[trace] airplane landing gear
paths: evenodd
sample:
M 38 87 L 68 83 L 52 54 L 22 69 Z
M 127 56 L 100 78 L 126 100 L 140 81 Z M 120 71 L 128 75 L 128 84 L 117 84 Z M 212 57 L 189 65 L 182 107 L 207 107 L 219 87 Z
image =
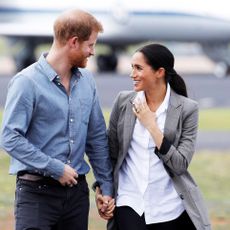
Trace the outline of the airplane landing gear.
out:
M 216 65 L 214 72 L 215 76 L 219 78 L 221 78 L 230 77 L 230 65 L 226 64 L 228 63 L 222 62 L 218 62 Z
M 33 42 L 31 41 L 29 42 L 22 42 L 20 51 L 13 56 L 15 63 L 17 72 L 22 70 L 24 68 L 28 66 L 36 61 L 35 52 L 35 46 Z
M 230 75 L 230 48 L 227 43 L 218 44 L 220 43 L 217 44 L 203 44 L 202 48 L 205 54 L 207 54 L 208 57 L 216 63 L 216 67 L 215 68 L 214 73 L 216 77 L 221 78 L 229 77 Z
M 97 57 L 97 63 L 98 71 L 103 72 L 116 71 L 116 69 L 118 61 L 117 56 L 114 54 L 102 54 Z

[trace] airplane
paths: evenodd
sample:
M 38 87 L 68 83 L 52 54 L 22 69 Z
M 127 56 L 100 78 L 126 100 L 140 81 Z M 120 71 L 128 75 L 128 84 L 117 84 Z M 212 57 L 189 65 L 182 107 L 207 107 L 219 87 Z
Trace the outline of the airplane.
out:
M 14 56 L 18 71 L 36 60 L 35 50 L 40 44 L 52 42 L 52 35 L 53 23 L 58 14 L 67 9 L 78 8 L 85 10 L 93 14 L 103 25 L 104 29 L 104 33 L 100 34 L 98 38 L 98 43 L 105 45 L 109 48 L 106 52 L 97 56 L 97 66 L 99 71 L 112 71 L 116 70 L 119 52 L 126 49 L 129 45 L 153 41 L 160 41 L 191 42 L 200 44 L 204 53 L 212 60 L 217 63 L 217 69 L 216 76 L 223 77 L 230 75 L 230 50 L 229 46 L 230 38 L 230 20 L 228 14 L 225 0 L 213 1 L 205 0 L 201 1 L 197 0 L 163 0 L 159 1 L 137 0 L 85 0 L 81 1 L 71 0 L 40 0 L 36 1 L 26 0 L 9 0 L 0 3 L 0 36 L 4 36 L 11 41 L 11 49 L 13 44 L 18 43 L 24 46 Z

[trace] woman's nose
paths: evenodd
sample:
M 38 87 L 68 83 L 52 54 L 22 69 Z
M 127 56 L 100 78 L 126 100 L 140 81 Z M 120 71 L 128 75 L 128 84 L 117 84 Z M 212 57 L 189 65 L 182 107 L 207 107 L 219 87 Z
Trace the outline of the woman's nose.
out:
M 134 76 L 133 70 L 132 69 L 129 75 L 131 79 L 132 78 L 133 80 Z

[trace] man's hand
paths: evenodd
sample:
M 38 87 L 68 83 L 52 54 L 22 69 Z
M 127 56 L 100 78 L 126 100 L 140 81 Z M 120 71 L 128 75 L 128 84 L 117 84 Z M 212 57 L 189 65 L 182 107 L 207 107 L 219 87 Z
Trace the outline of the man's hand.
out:
M 99 215 L 103 218 L 103 219 L 108 220 L 113 217 L 113 212 L 115 208 L 115 203 L 113 198 L 109 196 L 103 196 L 99 187 L 96 187 L 96 190 L 95 199 L 98 210 Z
M 72 186 L 77 184 L 77 179 L 78 175 L 74 169 L 68 165 L 66 164 L 64 168 L 64 172 L 62 176 L 62 177 L 59 178 L 59 182 L 64 186 L 68 186 L 72 187 Z

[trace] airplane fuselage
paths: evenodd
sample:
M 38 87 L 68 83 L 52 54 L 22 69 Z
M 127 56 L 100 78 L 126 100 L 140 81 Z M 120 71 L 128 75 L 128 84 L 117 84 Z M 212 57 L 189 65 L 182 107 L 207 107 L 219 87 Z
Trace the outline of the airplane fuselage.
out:
M 215 61 L 224 63 L 230 67 L 230 57 L 229 52 L 226 52 L 230 39 L 230 20 L 218 17 L 207 16 L 196 13 L 189 13 L 184 11 L 156 10 L 152 4 L 149 8 L 133 7 L 134 3 L 128 7 L 124 7 L 124 3 L 118 0 L 114 1 L 117 4 L 111 5 L 113 1 L 105 1 L 103 5 L 95 4 L 94 0 L 81 2 L 75 7 L 76 1 L 68 1 L 68 3 L 57 1 L 57 5 L 53 5 L 48 1 L 43 1 L 43 5 L 38 5 L 42 0 L 33 2 L 24 0 L 18 1 L 12 0 L 8 2 L 0 3 L 0 36 L 4 36 L 18 40 L 23 41 L 28 54 L 32 52 L 38 44 L 51 42 L 53 33 L 53 23 L 55 19 L 61 12 L 67 8 L 79 7 L 80 6 L 85 6 L 87 11 L 91 12 L 103 25 L 104 29 L 104 33 L 99 35 L 98 42 L 109 46 L 112 50 L 112 55 L 111 60 L 116 59 L 114 51 L 124 48 L 129 45 L 144 42 L 157 41 L 195 42 L 200 43 L 205 53 Z M 116 65 L 116 61 L 111 61 L 115 64 L 107 69 L 113 69 Z M 221 47 L 220 52 L 215 48 Z M 105 62 L 102 57 L 101 63 Z M 28 55 L 25 57 L 27 63 Z M 22 2 L 27 2 L 23 6 Z M 14 5 L 15 1 L 18 4 Z M 107 67 L 110 64 L 106 63 Z M 225 52 L 223 56 L 223 49 Z

